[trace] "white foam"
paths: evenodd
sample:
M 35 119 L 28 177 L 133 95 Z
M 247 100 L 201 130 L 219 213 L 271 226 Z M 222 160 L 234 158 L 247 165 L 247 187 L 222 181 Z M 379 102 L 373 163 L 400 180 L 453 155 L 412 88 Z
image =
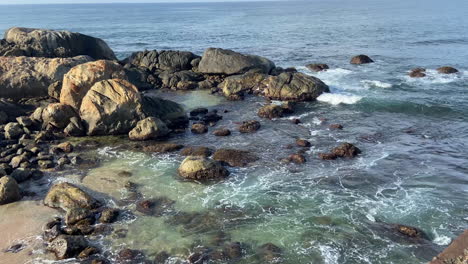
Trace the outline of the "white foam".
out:
M 323 102 L 329 103 L 333 105 L 344 104 L 354 104 L 361 100 L 363 98 L 360 96 L 352 95 L 338 94 L 328 93 L 324 93 L 318 97 L 317 100 Z
M 375 88 L 373 87 L 382 88 L 391 88 L 392 86 L 392 84 L 383 82 L 376 80 L 362 80 L 361 82 L 364 86 L 364 87 L 369 89 L 370 88 Z
M 465 71 L 453 74 L 442 74 L 437 72 L 437 70 L 429 69 L 425 72 L 426 76 L 421 78 L 413 78 L 406 75 L 405 78 L 407 82 L 429 84 L 445 84 L 459 81 L 466 80 L 467 75 Z
M 445 246 L 450 244 L 452 240 L 451 238 L 447 236 L 441 235 L 440 236 L 436 234 L 436 236 L 433 241 L 436 244 L 441 246 Z

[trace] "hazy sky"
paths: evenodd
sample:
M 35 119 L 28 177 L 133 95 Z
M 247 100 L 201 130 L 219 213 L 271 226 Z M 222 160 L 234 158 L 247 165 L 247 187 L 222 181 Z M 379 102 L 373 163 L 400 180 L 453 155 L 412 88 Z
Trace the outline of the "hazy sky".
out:
M 144 3 L 165 2 L 221 2 L 244 1 L 253 1 L 251 0 L 136 0 L 138 1 L 132 0 L 0 0 L 0 4 L 36 4 L 59 3 L 114 3 L 119 3 L 117 2 L 124 3 Z M 259 1 L 265 1 L 261 0 Z

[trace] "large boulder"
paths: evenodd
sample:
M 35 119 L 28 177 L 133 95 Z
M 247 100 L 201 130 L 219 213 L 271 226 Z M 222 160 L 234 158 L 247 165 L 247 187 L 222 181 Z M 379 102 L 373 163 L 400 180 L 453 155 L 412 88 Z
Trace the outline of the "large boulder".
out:
M 162 120 L 169 128 L 174 129 L 182 127 L 186 127 L 188 124 L 188 119 L 185 112 L 184 108 L 179 104 L 175 102 L 168 100 L 163 99 L 156 97 L 146 96 L 142 96 L 142 105 L 145 116 L 150 117 L 156 117 Z
M 167 127 L 165 123 L 158 118 L 153 117 L 149 117 L 142 120 L 137 123 L 136 127 L 129 132 L 129 136 L 130 140 L 142 141 L 151 139 L 155 139 L 163 137 L 167 135 L 170 131 Z
M 179 175 L 184 178 L 192 180 L 206 181 L 207 180 L 221 179 L 226 177 L 229 175 L 229 171 L 225 168 L 218 162 L 201 156 L 189 156 L 182 162 L 178 170 Z
M 71 119 L 78 116 L 77 112 L 70 106 L 65 104 L 57 103 L 53 103 L 55 104 L 50 104 L 42 110 L 41 117 L 43 123 L 43 127 L 51 126 L 58 129 L 63 129 L 69 125 Z
M 89 56 L 80 56 L 71 58 L 53 58 L 55 59 L 45 58 L 15 57 L 0 57 L 0 97 L 8 98 L 16 100 L 31 97 L 40 97 L 48 95 L 48 88 L 51 84 L 62 80 L 64 75 L 73 67 L 91 60 Z
M 202 73 L 213 74 L 224 74 L 229 75 L 242 74 L 247 72 L 250 70 L 256 70 L 259 72 L 268 74 L 276 66 L 273 62 L 263 57 L 252 55 L 246 55 L 229 50 L 216 48 L 209 48 L 204 53 L 198 67 L 198 71 Z
M 235 99 L 244 94 L 242 93 L 247 93 L 262 89 L 263 85 L 262 83 L 267 77 L 267 75 L 260 73 L 253 72 L 249 72 L 241 75 L 236 75 L 227 77 L 222 83 L 217 86 L 220 88 L 225 96 L 232 99 Z
M 99 202 L 90 195 L 84 191 L 72 184 L 68 183 L 59 183 L 52 186 L 44 199 L 44 205 L 54 208 L 60 208 L 66 211 L 75 208 L 94 209 L 99 207 Z
M 21 196 L 19 187 L 16 181 L 12 178 L 8 176 L 3 176 L 5 177 L 0 177 L 0 205 L 2 205 L 14 202 L 19 200 L 22 198 Z
M 5 39 L 0 46 L 0 56 L 14 56 L 45 57 L 51 58 L 60 57 L 72 57 L 82 55 L 87 55 L 95 59 L 104 59 L 115 60 L 116 58 L 114 53 L 103 40 L 82 34 L 65 31 L 61 31 L 27 28 L 16 27 L 8 29 L 5 33 Z
M 166 71 L 159 74 L 159 78 L 161 79 L 162 85 L 165 88 L 176 90 L 187 90 L 194 89 L 198 87 L 198 83 L 204 79 L 202 74 L 191 71 L 181 71 L 173 73 L 173 72 Z
M 112 79 L 120 79 L 127 80 L 126 74 L 122 66 L 115 62 L 106 60 L 100 60 L 82 64 L 72 68 L 64 77 L 60 97 L 60 102 L 71 106 L 76 109 L 80 109 L 81 103 L 83 98 L 95 83 L 105 80 Z
M 370 56 L 360 54 L 362 55 L 358 55 L 352 58 L 350 62 L 352 64 L 366 64 L 375 62 L 369 57 Z
M 110 135 L 125 134 L 135 127 L 138 121 L 144 117 L 142 112 L 141 97 L 136 87 L 127 81 L 119 79 L 111 79 L 96 83 L 87 93 L 83 98 L 80 109 L 80 116 L 83 121 L 85 127 L 88 135 Z
M 320 95 L 325 92 L 329 92 L 329 87 L 318 78 L 297 72 L 295 73 L 284 72 L 277 76 L 271 76 L 264 81 L 265 88 L 263 91 L 265 97 L 276 100 L 293 101 L 308 101 L 315 100 Z
M 127 64 L 141 68 L 147 69 L 152 72 L 159 71 L 165 71 L 174 72 L 179 71 L 188 70 L 192 69 L 192 61 L 200 57 L 190 52 L 184 51 L 174 51 L 170 50 L 164 51 L 159 51 L 153 50 L 151 51 L 147 51 L 139 52 L 135 53 L 124 61 Z

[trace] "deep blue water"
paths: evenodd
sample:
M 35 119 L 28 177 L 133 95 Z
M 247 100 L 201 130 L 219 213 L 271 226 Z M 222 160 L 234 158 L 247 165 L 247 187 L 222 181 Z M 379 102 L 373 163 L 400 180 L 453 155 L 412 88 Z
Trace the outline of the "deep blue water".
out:
M 172 175 L 181 158 L 169 156 L 164 158 L 133 156 L 112 158 L 124 160 L 116 166 L 135 166 L 135 173 L 148 188 L 147 195 L 157 195 L 154 190 L 177 189 L 180 206 L 187 208 L 192 204 L 199 210 L 216 207 L 220 202 L 241 207 L 272 205 L 280 212 L 275 215 L 261 215 L 261 222 L 228 230 L 245 243 L 267 242 L 281 236 L 276 242 L 286 250 L 286 263 L 424 263 L 468 226 L 468 72 L 468 1 L 404 0 L 313 0 L 298 1 L 231 3 L 69 5 L 46 5 L 0 6 L 0 32 L 14 26 L 62 29 L 84 33 L 104 39 L 121 59 L 143 49 L 165 49 L 188 50 L 201 55 L 206 47 L 219 47 L 266 56 L 282 67 L 293 66 L 304 72 L 319 77 L 331 87 L 333 95 L 320 98 L 320 102 L 306 104 L 298 114 L 304 122 L 299 128 L 291 126 L 287 119 L 264 124 L 263 132 L 249 137 L 237 136 L 224 140 L 202 137 L 204 144 L 215 147 L 226 146 L 247 148 L 262 156 L 268 164 L 234 172 L 232 180 L 206 189 L 193 187 L 193 194 L 180 194 L 187 186 L 175 184 Z M 430 235 L 432 245 L 419 246 L 391 239 L 378 228 L 380 221 L 418 226 Z M 307 153 L 310 162 L 300 168 L 286 168 L 275 161 L 278 155 L 288 155 L 283 145 L 293 142 L 296 137 L 308 138 L 315 147 Z M 355 142 L 363 151 L 361 158 L 352 161 L 321 162 L 315 156 L 342 141 Z M 253 99 L 243 102 L 221 102 L 221 107 L 232 110 L 228 120 L 240 120 L 254 117 L 260 101 Z M 130 225 L 136 245 L 160 245 L 158 231 L 150 235 Z M 348 61 L 352 56 L 363 53 L 371 56 L 377 63 L 361 66 L 351 66 Z M 329 63 L 331 70 L 321 73 L 311 73 L 303 66 L 312 62 Z M 415 66 L 428 68 L 428 77 L 420 79 L 410 79 L 406 73 Z M 185 95 L 188 107 L 207 104 L 210 98 Z M 330 131 L 318 118 L 324 117 L 334 123 L 343 123 L 344 131 Z M 439 75 L 434 69 L 446 65 L 457 67 L 460 73 L 452 75 Z M 187 136 L 178 140 L 185 144 L 200 144 L 200 137 Z M 317 217 L 331 218 L 329 225 L 313 222 Z M 153 179 L 147 175 L 167 172 L 166 178 Z M 142 226 L 155 226 L 153 222 L 143 219 Z M 222 125 L 236 127 L 232 122 L 225 120 Z M 178 95 L 170 95 L 171 99 L 180 100 Z M 170 234 L 175 240 L 178 234 Z

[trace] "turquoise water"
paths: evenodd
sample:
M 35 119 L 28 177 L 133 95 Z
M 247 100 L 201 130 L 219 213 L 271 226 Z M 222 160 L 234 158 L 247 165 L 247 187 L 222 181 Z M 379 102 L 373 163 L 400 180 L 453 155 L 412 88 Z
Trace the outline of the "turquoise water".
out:
M 325 1 L 310 1 L 237 3 L 2 6 L 0 10 L 0 32 L 11 26 L 43 27 L 76 31 L 104 38 L 122 59 L 132 52 L 145 49 L 174 49 L 189 50 L 199 54 L 207 47 L 221 47 L 266 56 L 281 66 L 293 66 L 306 73 L 319 77 L 331 87 L 333 95 L 321 97 L 318 102 L 302 104 L 294 115 L 304 122 L 298 126 L 290 124 L 290 117 L 271 121 L 263 120 L 261 130 L 251 135 L 234 134 L 226 138 L 216 138 L 210 134 L 194 136 L 189 133 L 170 139 L 185 145 L 201 145 L 214 148 L 229 147 L 250 150 L 262 159 L 249 168 L 230 168 L 232 174 L 226 181 L 208 186 L 182 182 L 177 178 L 176 169 L 183 158 L 177 154 L 163 155 L 150 155 L 111 148 L 98 149 L 98 155 L 104 160 L 103 167 L 90 171 L 82 184 L 101 187 L 101 192 L 110 192 L 116 200 L 127 196 L 122 185 L 100 180 L 103 176 L 121 183 L 115 172 L 130 169 L 133 173 L 131 180 L 141 185 L 139 189 L 146 198 L 167 197 L 175 201 L 171 214 L 159 217 L 136 215 L 121 224 L 128 232 L 126 238 L 117 238 L 105 245 L 117 250 L 125 245 L 143 250 L 149 255 L 165 250 L 181 258 L 197 245 L 210 245 L 214 233 L 221 231 L 228 233 L 232 240 L 247 244 L 246 256 L 241 263 L 259 263 L 253 256 L 256 247 L 271 241 L 283 249 L 285 263 L 424 263 L 429 260 L 468 226 L 468 210 L 466 199 L 468 192 L 467 142 L 468 132 L 468 51 L 468 1 L 456 0 L 450 2 L 430 1 L 337 0 Z M 218 125 L 236 130 L 238 121 L 256 118 L 256 111 L 265 101 L 252 97 L 242 102 L 230 102 L 203 92 L 180 94 L 166 93 L 161 96 L 186 104 L 187 109 L 203 106 L 229 111 Z M 354 160 L 320 161 L 316 155 L 346 141 L 356 144 L 364 153 Z M 285 147 L 299 137 L 310 140 L 313 146 L 306 154 L 307 163 L 299 166 L 281 164 L 278 160 L 298 150 Z M 394 235 L 386 224 L 398 223 L 419 227 L 429 235 L 429 241 L 414 244 Z M 196 212 L 210 220 L 206 228 L 190 228 L 172 221 L 172 214 Z M 361 53 L 368 54 L 377 62 L 371 65 L 353 66 L 349 64 L 350 57 Z M 321 73 L 312 73 L 302 66 L 313 61 L 330 64 L 331 70 Z M 428 78 L 410 79 L 406 74 L 413 67 L 428 67 Z M 445 64 L 458 68 L 460 73 L 453 75 L 440 75 L 434 69 Z M 340 131 L 327 129 L 330 123 L 341 123 L 345 128 Z M 133 206 L 123 207 L 134 212 Z

